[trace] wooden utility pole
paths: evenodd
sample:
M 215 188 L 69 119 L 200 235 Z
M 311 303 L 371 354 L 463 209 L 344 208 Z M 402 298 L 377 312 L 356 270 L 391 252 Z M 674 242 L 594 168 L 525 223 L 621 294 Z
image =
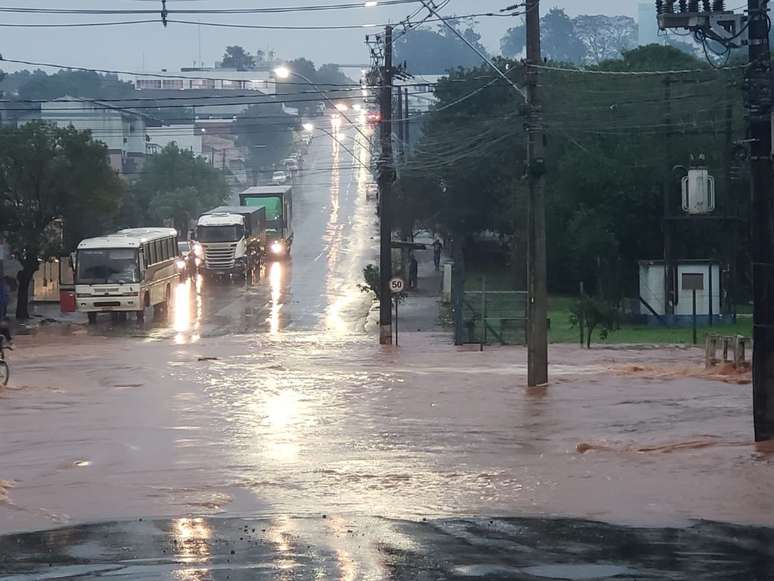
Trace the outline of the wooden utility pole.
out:
M 768 30 L 770 22 L 767 17 L 768 0 L 748 0 L 749 34 L 749 65 L 747 69 L 748 107 L 748 121 L 749 125 L 752 201 L 752 246 L 754 317 L 753 342 L 753 399 L 755 440 L 762 441 L 774 439 L 774 200 L 772 168 L 772 134 L 771 112 L 772 87 L 770 53 Z
M 380 103 L 381 115 L 380 138 L 381 151 L 378 176 L 380 214 L 380 327 L 379 336 L 380 344 L 387 345 L 392 344 L 392 298 L 389 282 L 392 277 L 391 239 L 392 235 L 392 214 L 391 207 L 392 185 L 394 173 L 394 163 L 392 149 L 392 85 L 393 79 L 392 56 L 392 27 L 388 25 L 385 29 L 384 50 L 384 61 L 381 78 L 382 85 Z
M 526 5 L 527 92 L 528 123 L 527 168 L 529 177 L 528 244 L 528 284 L 529 298 L 528 321 L 528 386 L 540 386 L 548 383 L 547 278 L 545 216 L 545 152 L 542 103 L 538 80 L 538 69 L 532 65 L 538 65 L 542 62 L 540 36 L 540 0 L 527 0 Z

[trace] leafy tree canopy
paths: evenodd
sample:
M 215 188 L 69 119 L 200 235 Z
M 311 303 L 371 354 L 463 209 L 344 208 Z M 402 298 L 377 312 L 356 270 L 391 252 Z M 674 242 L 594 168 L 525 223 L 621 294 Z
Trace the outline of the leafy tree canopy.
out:
M 124 222 L 133 225 L 160 225 L 171 219 L 178 231 L 187 232 L 189 222 L 205 211 L 221 204 L 229 192 L 228 185 L 221 171 L 212 167 L 203 159 L 194 155 L 190 150 L 181 150 L 174 144 L 170 144 L 160 152 L 147 158 L 140 179 L 132 186 L 123 215 Z
M 256 62 L 255 57 L 247 52 L 243 47 L 236 45 L 226 47 L 224 55 L 221 62 L 221 67 L 226 68 L 233 68 L 241 71 L 254 69 L 256 66 Z
M 0 231 L 23 268 L 18 274 L 20 292 L 16 314 L 18 318 L 28 318 L 28 292 L 30 280 L 37 269 L 39 260 L 61 255 L 72 250 L 79 239 L 111 230 L 124 187 L 122 182 L 108 164 L 106 146 L 93 140 L 88 132 L 81 132 L 71 128 L 59 128 L 39 122 L 33 122 L 21 126 L 0 128 Z M 64 238 L 56 232 L 58 219 L 63 224 Z
M 436 30 L 422 29 L 414 29 L 404 33 L 396 30 L 395 55 L 394 60 L 399 63 L 406 62 L 409 71 L 415 74 L 442 74 L 459 67 L 467 67 L 480 66 L 481 58 L 461 40 L 444 26 L 440 25 Z M 474 30 L 474 23 L 451 19 L 450 23 L 472 44 L 486 55 L 486 50 L 480 42 L 480 35 Z

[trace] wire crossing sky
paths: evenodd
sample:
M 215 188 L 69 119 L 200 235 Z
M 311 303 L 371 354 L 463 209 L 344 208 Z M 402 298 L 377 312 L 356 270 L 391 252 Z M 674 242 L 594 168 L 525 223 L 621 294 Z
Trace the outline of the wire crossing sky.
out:
M 281 9 L 271 13 L 256 13 L 256 2 L 249 0 L 181 0 L 168 2 L 168 10 L 213 11 L 209 13 L 170 14 L 170 20 L 207 21 L 209 26 L 170 23 L 168 28 L 150 23 L 115 26 L 98 26 L 63 28 L 19 28 L 7 26 L 14 24 L 55 24 L 154 20 L 153 14 L 110 14 L 116 11 L 160 11 L 160 2 L 154 0 L 0 0 L 0 8 L 16 8 L 24 11 L 0 11 L 0 34 L 0 52 L 8 58 L 63 62 L 92 67 L 129 69 L 135 71 L 172 70 L 199 64 L 199 54 L 205 66 L 210 66 L 221 57 L 225 46 L 239 44 L 251 52 L 274 49 L 282 58 L 290 59 L 304 56 L 318 63 L 361 64 L 368 61 L 363 37 L 372 30 L 361 26 L 370 23 L 399 22 L 421 7 L 421 3 L 394 1 L 373 7 L 353 7 L 353 0 L 274 0 L 262 2 L 261 6 Z M 587 13 L 625 14 L 636 17 L 638 0 L 553 0 L 543 3 L 543 12 L 555 6 L 563 8 L 570 14 Z M 482 36 L 482 42 L 491 53 L 499 54 L 499 41 L 506 29 L 519 23 L 519 19 L 482 17 L 477 27 Z M 453 0 L 442 12 L 444 16 L 498 11 L 513 3 L 505 0 Z M 356 26 L 349 29 L 318 30 L 234 29 L 211 24 L 233 24 L 263 26 Z M 88 12 L 75 14 L 50 13 L 50 10 Z M 17 69 L 4 63 L 1 68 L 11 71 Z M 221 13 L 230 9 L 248 13 Z M 330 5 L 328 10 L 311 8 Z M 424 18 L 422 11 L 415 20 Z M 425 26 L 438 27 L 437 22 Z

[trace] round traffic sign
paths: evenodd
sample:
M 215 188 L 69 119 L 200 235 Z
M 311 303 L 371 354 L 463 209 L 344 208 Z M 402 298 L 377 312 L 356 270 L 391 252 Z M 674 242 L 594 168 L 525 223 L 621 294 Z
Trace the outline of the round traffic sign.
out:
M 397 294 L 403 292 L 405 285 L 404 280 L 398 277 L 394 277 L 389 281 L 390 290 L 393 294 Z

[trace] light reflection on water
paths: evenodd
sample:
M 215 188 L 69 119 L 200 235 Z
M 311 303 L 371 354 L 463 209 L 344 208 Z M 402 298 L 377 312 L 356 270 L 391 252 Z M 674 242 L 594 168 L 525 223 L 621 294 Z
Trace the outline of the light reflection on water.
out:
M 209 544 L 211 537 L 211 532 L 207 521 L 201 518 L 178 518 L 173 521 L 173 529 L 172 533 L 174 541 L 173 545 L 176 551 L 176 557 L 180 562 L 188 564 L 201 564 L 208 563 L 210 556 Z M 174 572 L 175 578 L 184 581 L 198 581 L 208 572 L 208 568 L 185 568 Z
M 174 291 L 173 301 L 171 306 L 172 312 L 172 327 L 175 333 L 174 339 L 176 344 L 194 343 L 199 341 L 203 314 L 202 294 L 203 278 L 199 273 L 193 279 L 189 277 L 177 284 Z
M 270 335 L 277 335 L 280 330 L 280 312 L 283 307 L 282 300 L 282 289 L 283 267 L 282 263 L 278 262 L 273 262 L 270 267 L 269 272 L 269 282 L 271 290 L 271 308 L 269 320 L 270 326 Z

